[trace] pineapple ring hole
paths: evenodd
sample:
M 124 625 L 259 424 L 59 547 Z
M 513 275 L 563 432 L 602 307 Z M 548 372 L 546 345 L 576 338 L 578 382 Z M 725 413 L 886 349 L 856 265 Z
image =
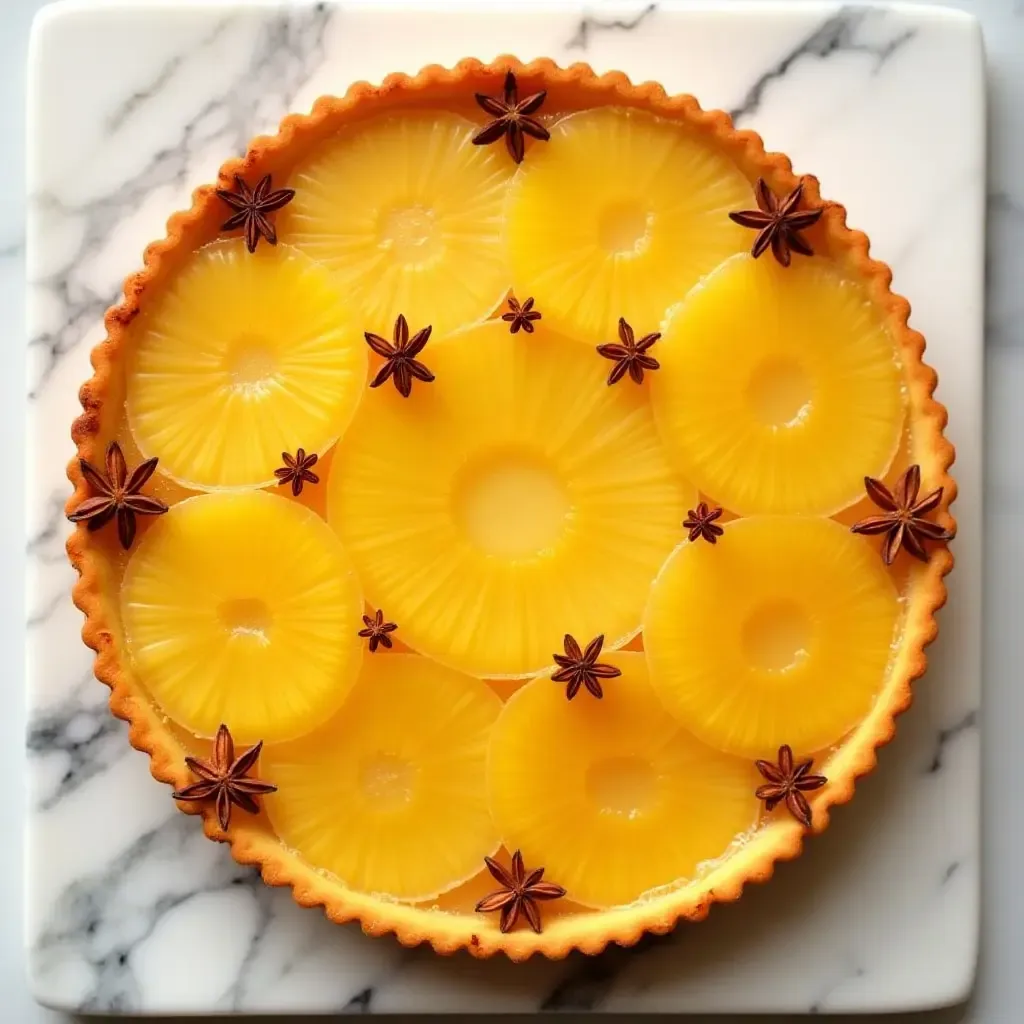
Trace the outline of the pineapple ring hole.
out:
M 747 399 L 750 410 L 756 419 L 766 426 L 775 428 L 795 426 L 806 417 L 811 407 L 812 387 L 810 378 L 799 362 L 789 357 L 780 356 L 764 360 L 753 371 L 747 385 Z
M 222 625 L 232 636 L 243 637 L 251 637 L 265 643 L 269 643 L 269 634 L 273 621 L 273 616 L 266 602 L 258 598 L 237 598 L 226 600 L 220 603 L 217 609 L 217 615 Z
M 654 771 L 650 763 L 642 758 L 633 756 L 600 759 L 590 765 L 586 773 L 585 786 L 588 799 L 600 814 L 611 815 L 631 820 L 636 818 L 653 808 L 656 797 L 656 780 Z
M 601 214 L 598 228 L 599 244 L 608 253 L 614 255 L 637 255 L 645 249 L 649 240 L 650 215 L 637 204 L 628 202 L 614 204 L 606 208 Z
M 404 759 L 387 753 L 378 753 L 364 760 L 361 766 L 360 775 L 360 788 L 367 799 L 379 809 L 393 811 L 401 809 L 413 801 L 418 772 L 416 766 Z
M 389 252 L 402 264 L 419 264 L 439 254 L 441 239 L 436 227 L 434 211 L 418 204 L 393 208 L 383 213 L 379 222 L 378 235 L 381 247 Z
M 571 506 L 567 492 L 559 477 L 543 459 L 518 451 L 497 452 L 467 464 L 457 476 L 453 489 L 454 519 L 470 542 L 487 554 L 508 558 L 538 555 L 552 548 L 560 539 L 568 522 Z
M 812 625 L 804 609 L 797 602 L 786 599 L 781 599 L 760 604 L 748 615 L 742 625 L 741 636 L 742 649 L 747 662 L 755 669 L 772 673 L 781 673 L 791 670 L 807 658 L 812 636 Z
M 258 391 L 266 387 L 276 375 L 278 367 L 276 355 L 265 339 L 253 334 L 242 334 L 231 342 L 226 349 L 224 361 L 225 367 L 235 390 L 246 392 Z

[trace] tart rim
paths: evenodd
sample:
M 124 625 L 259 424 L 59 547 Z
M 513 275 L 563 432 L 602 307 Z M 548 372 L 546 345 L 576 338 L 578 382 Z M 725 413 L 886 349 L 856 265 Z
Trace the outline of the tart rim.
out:
M 255 136 L 243 157 L 230 158 L 220 167 L 217 184 L 195 188 L 190 208 L 169 217 L 166 236 L 144 249 L 143 268 L 125 279 L 123 300 L 105 311 L 106 337 L 91 350 L 92 376 L 79 390 L 82 411 L 70 431 L 78 450 L 67 471 L 75 490 L 65 505 L 69 513 L 89 494 L 78 459 L 94 461 L 100 456 L 105 404 L 116 407 L 118 360 L 142 298 L 198 230 L 219 220 L 215 188 L 229 185 L 235 174 L 248 178 L 268 173 L 296 140 L 307 145 L 349 120 L 430 99 L 435 87 L 448 100 L 454 93 L 495 92 L 508 69 L 527 82 L 557 88 L 577 101 L 564 109 L 601 105 L 637 107 L 684 124 L 719 145 L 752 181 L 760 175 L 779 193 L 803 184 L 806 204 L 825 208 L 811 235 L 828 241 L 830 249 L 865 286 L 893 334 L 903 362 L 912 460 L 921 464 L 928 486 L 944 488 L 936 519 L 952 532 L 957 524 L 948 511 L 957 487 L 949 473 L 956 451 L 943 434 L 948 412 L 934 397 L 938 374 L 923 361 L 925 339 L 908 325 L 910 302 L 890 291 L 892 269 L 870 257 L 867 235 L 847 227 L 845 207 L 822 199 L 817 178 L 794 174 L 788 156 L 766 152 L 759 134 L 735 128 L 726 112 L 702 110 L 692 95 L 670 95 L 655 81 L 634 85 L 622 71 L 598 75 L 584 62 L 562 68 L 547 57 L 525 64 L 505 54 L 489 64 L 470 58 L 449 69 L 430 64 L 415 75 L 391 74 L 378 86 L 358 81 L 342 97 L 320 96 L 309 114 L 288 114 L 274 136 Z M 358 920 L 368 935 L 394 934 L 405 947 L 427 942 L 441 955 L 465 949 L 478 958 L 501 953 L 518 962 L 536 953 L 558 960 L 574 949 L 595 955 L 611 942 L 632 946 L 647 932 L 665 934 L 681 920 L 703 920 L 714 903 L 736 901 L 747 883 L 768 881 L 777 863 L 800 855 L 805 831 L 797 821 L 771 815 L 746 845 L 696 881 L 667 895 L 607 911 L 553 918 L 541 935 L 523 929 L 502 934 L 494 921 L 477 915 L 436 913 L 351 891 L 303 863 L 260 825 L 266 818 L 235 818 L 227 832 L 220 830 L 213 807 L 178 804 L 185 813 L 202 815 L 205 835 L 229 844 L 236 862 L 259 867 L 266 884 L 290 887 L 297 904 L 322 908 L 333 923 Z M 857 779 L 875 769 L 877 749 L 895 737 L 897 716 L 912 704 L 912 684 L 927 668 L 925 649 L 938 635 L 935 613 L 946 601 L 945 575 L 953 568 L 953 556 L 944 544 L 910 578 L 903 638 L 888 679 L 871 712 L 831 754 L 824 767 L 830 783 L 811 797 L 813 834 L 828 827 L 831 808 L 851 800 Z M 103 591 L 105 560 L 82 522 L 67 540 L 68 556 L 80 577 L 73 589 L 74 604 L 86 615 L 81 637 L 95 652 L 94 675 L 110 688 L 110 712 L 129 723 L 129 743 L 149 756 L 152 777 L 179 788 L 191 781 L 181 744 L 166 729 L 157 710 L 137 685 L 116 638 L 117 615 Z

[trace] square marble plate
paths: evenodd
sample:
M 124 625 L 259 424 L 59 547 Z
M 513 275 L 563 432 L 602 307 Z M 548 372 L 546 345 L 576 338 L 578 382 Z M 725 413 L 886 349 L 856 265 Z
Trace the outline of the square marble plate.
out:
M 573 7 L 349 4 L 83 3 L 49 6 L 36 21 L 31 52 L 29 167 L 29 663 L 27 941 L 32 984 L 38 999 L 71 1010 L 177 1013 L 205 1011 L 512 1011 L 571 1008 L 708 1012 L 912 1009 L 958 1001 L 972 985 L 977 942 L 979 856 L 977 719 L 980 699 L 981 438 L 984 133 L 983 61 L 978 26 L 962 13 L 921 7 L 864 9 L 762 3 L 582 10 Z M 68 599 L 73 575 L 63 555 L 68 430 L 105 308 L 171 212 L 251 137 L 326 92 L 342 93 L 353 80 L 503 53 L 585 61 L 696 94 L 705 106 L 723 108 L 821 180 L 824 194 L 840 198 L 914 304 L 913 324 L 925 333 L 958 452 L 957 567 L 930 670 L 877 771 L 802 858 L 704 923 L 629 950 L 525 965 L 442 958 L 328 924 L 241 868 L 177 811 L 110 715 L 78 634 L 82 618 Z

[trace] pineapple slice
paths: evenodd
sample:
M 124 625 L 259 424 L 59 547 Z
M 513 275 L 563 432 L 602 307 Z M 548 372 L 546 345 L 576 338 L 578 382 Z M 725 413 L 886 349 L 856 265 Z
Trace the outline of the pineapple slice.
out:
M 368 364 L 364 338 L 344 320 L 342 299 L 329 273 L 293 248 L 263 246 L 251 255 L 240 238 L 209 244 L 194 255 L 167 291 L 155 297 L 134 339 L 133 363 L 128 376 L 127 406 L 129 425 L 142 453 L 160 458 L 160 470 L 187 487 L 206 490 L 271 485 L 283 451 L 325 452 L 346 427 L 364 391 Z
M 508 209 L 508 236 L 515 294 L 534 297 L 548 324 L 592 344 L 615 341 L 617 320 L 622 317 L 643 333 L 656 331 L 667 310 L 718 263 L 750 245 L 747 233 L 728 219 L 728 212 L 749 205 L 750 185 L 737 166 L 682 125 L 634 111 L 604 107 L 571 115 L 552 125 L 550 144 L 534 147 L 514 180 Z
M 509 282 L 502 232 L 504 203 L 513 166 L 499 147 L 478 147 L 471 143 L 478 126 L 452 113 L 410 111 L 362 123 L 341 133 L 291 176 L 296 196 L 277 218 L 279 235 L 334 271 L 359 327 L 390 337 L 391 326 L 400 313 L 416 328 L 431 324 L 436 336 L 487 317 L 504 299 Z
M 643 654 L 617 653 L 601 659 L 621 669 L 621 677 L 608 681 L 601 701 L 585 696 L 567 702 L 564 687 L 543 676 L 528 683 L 507 702 L 493 731 L 488 757 L 487 779 L 492 811 L 508 848 L 521 848 L 528 864 L 544 864 L 547 876 L 564 886 L 571 900 L 598 908 L 630 903 L 649 890 L 696 876 L 705 861 L 721 857 L 735 839 L 755 825 L 757 776 L 752 764 L 711 750 L 692 738 L 665 712 L 650 686 Z
M 684 542 L 671 556 L 653 586 L 644 624 L 644 642 L 653 686 L 667 708 L 689 731 L 714 748 L 750 758 L 774 756 L 782 743 L 803 751 L 816 751 L 836 742 L 866 714 L 885 681 L 900 618 L 900 601 L 893 582 L 870 544 L 832 520 L 807 517 L 757 517 L 730 522 L 716 545 Z
M 695 289 L 670 317 L 656 352 L 662 368 L 652 376 L 651 392 L 659 429 L 679 468 L 703 491 L 737 514 L 798 513 L 832 514 L 862 497 L 864 476 L 883 477 L 898 448 L 904 414 L 904 393 L 894 345 L 881 316 L 858 285 L 842 278 L 835 267 L 820 259 L 782 267 L 772 259 L 740 255 L 726 262 Z
M 346 554 L 328 526 L 311 511 L 284 498 L 258 491 L 202 495 L 183 501 L 155 522 L 133 553 L 122 584 L 120 606 L 126 644 L 139 681 L 171 718 L 200 736 L 213 736 L 223 721 L 239 743 L 292 739 L 319 726 L 338 708 L 355 681 L 362 658 L 362 643 L 356 635 L 363 605 L 359 584 Z
M 413 655 L 398 654 L 368 658 L 355 688 L 337 716 L 329 724 L 298 742 L 265 748 L 260 772 L 279 789 L 264 802 L 277 835 L 317 868 L 331 872 L 352 889 L 410 901 L 430 899 L 457 886 L 479 872 L 484 858 L 498 850 L 499 838 L 488 809 L 484 771 L 488 740 L 502 703 L 485 684 Z
M 542 320 L 530 339 L 511 335 L 505 323 L 493 320 L 428 346 L 421 355 L 437 379 L 404 399 L 391 386 L 371 392 L 335 454 L 328 492 L 328 516 L 356 563 L 368 600 L 400 625 L 402 639 L 414 649 L 473 676 L 529 676 L 551 664 L 566 632 L 588 639 L 602 633 L 613 648 L 637 632 L 651 580 L 680 537 L 682 520 L 695 493 L 676 477 L 662 452 L 644 388 L 630 383 L 606 387 L 607 364 L 592 351 L 549 331 Z

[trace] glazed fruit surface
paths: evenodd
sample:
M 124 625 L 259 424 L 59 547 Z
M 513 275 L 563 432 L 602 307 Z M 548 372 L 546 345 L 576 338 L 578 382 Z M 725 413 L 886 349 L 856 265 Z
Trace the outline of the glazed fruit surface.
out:
M 606 659 L 622 673 L 607 686 L 603 700 L 569 701 L 547 675 L 529 682 L 506 703 L 491 737 L 487 774 L 492 810 L 506 843 L 522 850 L 529 863 L 542 863 L 578 902 L 596 908 L 632 902 L 638 894 L 697 875 L 702 862 L 719 858 L 755 824 L 757 775 L 750 760 L 726 756 L 697 742 L 665 710 L 650 685 L 643 653 L 620 653 Z
M 307 733 L 341 704 L 355 680 L 363 655 L 362 644 L 348 627 L 363 609 L 362 593 L 350 560 L 324 523 L 309 511 L 272 494 L 245 492 L 197 496 L 175 506 L 153 525 L 131 558 L 121 589 L 121 610 L 125 639 L 136 670 L 155 700 L 180 724 L 200 736 L 213 736 L 220 723 L 230 723 L 235 739 L 245 742 L 282 740 Z
M 240 240 L 225 240 L 205 247 L 144 315 L 128 377 L 127 413 L 140 451 L 159 458 L 162 471 L 187 486 L 203 489 L 257 486 L 272 483 L 282 448 L 299 436 L 309 451 L 322 452 L 332 445 L 356 409 L 365 380 L 367 356 L 339 288 L 326 269 L 284 245 L 247 253 Z
M 644 643 L 657 693 L 668 710 L 695 735 L 716 748 L 750 758 L 767 757 L 787 742 L 802 751 L 817 751 L 836 741 L 866 714 L 890 662 L 900 616 L 898 595 L 892 580 L 874 551 L 837 522 L 817 517 L 749 517 L 730 524 L 722 545 L 685 544 L 672 553 L 652 587 L 644 623 Z
M 416 388 L 407 400 L 390 388 L 366 402 L 337 450 L 328 487 L 329 520 L 356 563 L 369 600 L 403 625 L 402 638 L 420 652 L 479 677 L 525 676 L 545 669 L 565 632 L 590 636 L 605 633 L 617 645 L 637 632 L 652 577 L 679 540 L 679 525 L 696 494 L 672 471 L 660 443 L 646 396 L 640 389 L 605 386 L 606 368 L 593 352 L 539 324 L 532 335 L 512 335 L 503 320 L 493 320 L 430 344 L 430 362 L 438 383 Z
M 430 899 L 476 875 L 485 856 L 495 854 L 501 841 L 488 809 L 484 777 L 487 741 L 502 704 L 486 685 L 416 655 L 396 654 L 388 657 L 368 658 L 355 688 L 336 717 L 315 732 L 289 744 L 269 746 L 261 764 L 264 774 L 275 779 L 279 791 L 266 799 L 270 819 L 281 839 L 315 864 L 362 890 L 415 900 Z
M 463 118 L 435 110 L 377 119 L 342 132 L 292 173 L 296 197 L 281 213 L 280 230 L 289 241 L 333 273 L 350 312 L 363 328 L 385 333 L 400 314 L 416 325 L 431 324 L 439 335 L 488 316 L 503 299 L 508 287 L 507 255 L 503 239 L 503 206 L 513 168 L 503 154 L 471 143 L 477 126 Z
M 823 259 L 782 267 L 775 261 L 743 254 L 727 260 L 687 295 L 669 316 L 658 352 L 662 365 L 652 382 L 652 401 L 665 443 L 681 472 L 699 488 L 732 511 L 743 514 L 772 513 L 832 514 L 863 496 L 863 478 L 885 476 L 900 442 L 904 413 L 903 385 L 891 338 L 881 316 L 858 286 Z
M 565 79 L 527 76 L 531 86 L 484 68 L 474 88 L 404 105 L 385 91 L 350 118 L 346 107 L 275 144 L 276 159 L 223 179 L 122 326 L 99 427 L 86 434 L 73 559 L 91 565 L 100 603 L 83 602 L 113 644 L 105 671 L 132 688 L 131 715 L 167 737 L 160 769 L 188 810 L 209 810 L 206 829 L 309 906 L 448 951 L 564 954 L 704 915 L 713 899 L 733 899 L 848 798 L 920 671 L 947 560 L 949 484 L 929 377 L 884 276 L 812 184 L 695 107 L 608 90 L 600 103 Z
M 727 157 L 675 125 L 644 114 L 605 109 L 581 112 L 556 122 L 551 144 L 533 150 L 513 183 L 508 212 L 509 247 L 513 284 L 518 293 L 534 295 L 551 322 L 571 336 L 593 345 L 612 339 L 619 316 L 641 330 L 657 330 L 667 311 L 722 260 L 746 247 L 747 235 L 726 216 L 749 200 L 749 183 Z

